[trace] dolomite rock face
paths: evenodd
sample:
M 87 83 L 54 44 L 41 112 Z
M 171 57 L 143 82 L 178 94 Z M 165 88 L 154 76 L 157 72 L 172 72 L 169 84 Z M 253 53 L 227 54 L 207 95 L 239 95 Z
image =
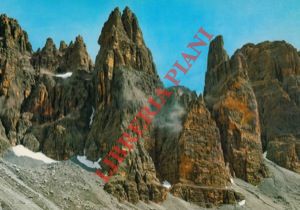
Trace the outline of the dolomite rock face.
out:
M 145 45 L 140 28 L 139 27 L 135 15 L 127 8 L 121 14 L 117 7 L 110 15 L 109 19 L 104 25 L 99 40 L 101 48 L 96 59 L 95 69 L 97 74 L 97 80 L 95 81 L 97 86 L 97 108 L 94 122 L 91 128 L 86 145 L 86 152 L 88 157 L 95 160 L 103 155 L 107 154 L 140 109 L 147 104 L 148 97 L 154 94 L 155 89 L 162 86 L 154 66 L 150 52 Z M 120 167 L 117 175 L 113 177 L 109 183 L 105 185 L 105 190 L 116 196 L 120 200 L 126 200 L 135 203 L 139 200 L 148 201 L 150 200 L 158 202 L 166 199 L 166 189 L 162 187 L 157 177 L 154 163 L 147 150 L 145 142 L 152 141 L 149 132 L 145 132 L 136 144 L 136 148 L 130 153 Z M 107 165 L 102 164 L 103 170 L 107 169 Z M 140 127 L 144 126 L 144 122 L 140 122 Z
M 35 69 L 39 71 L 49 71 L 53 73 L 57 73 L 72 72 L 78 70 L 82 70 L 90 72 L 92 70 L 93 66 L 91 59 L 87 52 L 86 46 L 81 36 L 77 36 L 75 42 L 71 42 L 69 46 L 63 41 L 61 41 L 59 49 L 56 48 L 56 46 L 51 38 L 47 38 L 45 46 L 41 49 L 43 50 L 38 49 L 38 51 L 34 53 L 31 59 L 31 62 Z
M 155 141 L 148 141 L 148 146 L 151 156 L 154 160 L 157 172 L 161 180 L 166 180 L 174 184 L 178 177 L 178 167 L 173 167 L 178 165 L 178 146 L 179 137 L 182 131 L 183 127 L 183 122 L 188 112 L 189 105 L 191 101 L 196 100 L 197 94 L 182 86 L 173 87 L 167 89 L 170 91 L 173 93 L 164 106 L 153 122 L 153 129 L 151 133 Z
M 228 169 L 226 169 L 221 145 L 219 130 L 211 116 L 205 105 L 201 95 L 200 98 L 191 102 L 188 113 L 183 124 L 183 129 L 177 143 L 175 145 L 177 154 L 176 165 L 174 173 L 176 177 L 168 177 L 174 185 L 171 190 L 173 194 L 188 201 L 196 203 L 202 206 L 217 205 L 228 203 L 234 203 L 241 198 L 240 195 L 226 188 L 230 185 L 230 173 Z
M 9 49 L 14 49 L 22 53 L 29 52 L 33 51 L 32 50 L 31 44 L 29 42 L 28 36 L 26 32 L 22 30 L 16 19 L 8 18 L 5 14 L 1 14 L 0 17 L 0 38 L 1 36 L 0 44 L 0 48 Z
M 92 69 L 93 66 L 82 37 L 78 35 L 75 42 L 67 46 L 62 40 L 58 51 L 51 37 L 47 39 L 45 46 L 42 50 L 38 50 L 31 58 L 31 62 L 37 73 L 35 80 L 36 83 L 28 97 L 22 104 L 22 113 L 32 113 L 31 121 L 32 125 L 27 126 L 28 131 L 23 132 L 24 137 L 23 144 L 31 149 L 40 150 L 50 157 L 57 160 L 63 160 L 68 159 L 76 154 L 84 154 L 85 139 L 89 131 L 91 117 L 94 107 L 93 100 L 95 97 Z M 55 75 L 59 73 L 61 74 L 65 72 L 73 72 L 71 77 L 62 78 Z M 35 137 L 39 142 L 34 141 Z
M 0 118 L 5 131 L 6 136 L 12 145 L 14 145 L 21 141 L 18 135 L 17 125 L 20 118 L 20 110 L 23 100 L 30 94 L 32 85 L 35 83 L 34 78 L 35 73 L 34 70 L 30 64 L 31 46 L 28 40 L 27 32 L 23 31 L 16 20 L 9 18 L 5 15 L 0 15 Z
M 53 38 L 48 38 L 46 41 L 45 46 L 41 49 L 43 50 L 38 49 L 37 52 L 34 53 L 31 59 L 31 62 L 34 68 L 38 70 L 44 70 L 46 69 L 52 71 L 50 72 L 55 72 L 58 67 L 59 66 L 62 55 L 57 49 L 55 44 L 52 39 Z
M 129 8 L 125 8 L 122 15 L 117 7 L 116 8 L 110 15 L 108 20 L 103 27 L 98 42 L 101 47 L 96 59 L 95 68 L 97 72 L 98 76 L 97 86 L 98 102 L 111 103 L 111 85 L 113 77 L 113 71 L 119 67 L 138 70 L 148 74 L 158 80 L 158 76 L 153 61 L 151 53 L 144 43 L 141 30 L 140 30 L 136 16 L 131 12 Z
M 9 142 L 6 135 L 5 130 L 5 129 L 2 124 L 1 119 L 0 122 L 0 156 L 9 146 Z
M 204 206 L 231 204 L 243 199 L 242 195 L 233 191 L 229 185 L 230 176 L 236 176 L 256 185 L 266 173 L 262 160 L 262 148 L 268 152 L 268 158 L 286 168 L 299 172 L 299 121 L 300 117 L 299 104 L 299 69 L 300 63 L 299 52 L 286 42 L 265 42 L 257 45 L 247 44 L 229 58 L 223 47 L 223 39 L 217 36 L 210 46 L 204 98 L 184 87 L 174 87 L 168 88 L 173 94 L 151 125 L 143 134 L 125 160 L 120 166 L 118 172 L 104 188 L 119 199 L 135 203 L 140 200 L 160 202 L 166 199 L 167 191 L 160 183 L 165 180 L 169 181 L 172 185 L 170 192 L 184 200 Z M 137 113 L 147 103 L 147 99 L 154 95 L 155 89 L 164 87 L 157 74 L 151 53 L 145 44 L 136 16 L 127 8 L 121 13 L 117 7 L 104 25 L 98 42 L 101 46 L 94 69 L 82 37 L 78 36 L 75 41 L 68 45 L 62 41 L 58 50 L 51 38 L 47 39 L 45 46 L 33 54 L 26 32 L 22 30 L 17 21 L 4 15 L 0 15 L 0 154 L 11 145 L 22 144 L 34 151 L 41 151 L 53 159 L 64 160 L 76 155 L 85 153 L 91 161 L 104 157 L 111 149 Z M 73 72 L 72 76 L 64 78 L 57 77 L 57 73 Z M 103 170 L 108 171 L 107 165 L 102 164 Z M 144 121 L 139 121 L 140 127 L 144 127 Z
M 79 70 L 78 71 L 74 71 L 72 76 L 66 79 L 58 78 L 48 75 L 41 75 L 37 80 L 37 84 L 28 98 L 24 102 L 22 106 L 22 112 L 27 113 L 32 113 L 32 117 L 31 121 L 33 124 L 30 129 L 30 132 L 40 141 L 40 149 L 48 156 L 57 160 L 62 160 L 67 159 L 76 154 L 83 154 L 85 138 L 89 130 L 90 117 L 93 111 L 92 97 L 94 99 L 93 92 L 94 87 L 92 81 L 92 74 Z
M 254 184 L 258 184 L 262 177 L 266 176 L 265 168 L 262 162 L 262 149 L 260 133 L 260 127 L 258 109 L 256 99 L 247 75 L 247 64 L 242 54 L 238 50 L 230 60 L 223 47 L 223 40 L 220 35 L 211 42 L 209 50 L 208 65 L 205 82 L 205 91 L 204 93 L 206 102 L 214 117 L 220 130 L 222 146 L 226 163 L 228 163 L 232 174 L 249 182 Z
M 74 44 L 72 42 L 66 49 L 66 45 L 65 47 L 63 42 L 62 44 L 61 42 L 60 51 L 63 55 L 61 63 L 59 67 L 58 72 L 72 72 L 76 70 L 83 70 L 88 72 L 92 71 L 93 65 L 89 55 L 88 55 L 86 46 L 81 36 L 77 36 L 75 41 Z
M 240 49 L 247 61 L 248 67 L 248 74 L 257 99 L 260 117 L 261 127 L 261 133 L 264 150 L 268 151 L 267 157 L 278 164 L 293 171 L 300 172 L 300 95 L 300 57 L 295 48 L 289 44 L 283 41 L 269 42 L 268 41 L 256 45 L 252 44 L 247 44 Z

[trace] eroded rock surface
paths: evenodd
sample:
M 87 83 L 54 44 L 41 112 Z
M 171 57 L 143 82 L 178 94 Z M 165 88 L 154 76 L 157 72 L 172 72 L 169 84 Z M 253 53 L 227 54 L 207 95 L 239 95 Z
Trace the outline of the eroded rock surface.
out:
M 222 146 L 226 163 L 228 163 L 232 174 L 249 182 L 257 185 L 266 174 L 262 161 L 262 151 L 260 127 L 258 109 L 256 99 L 247 75 L 247 64 L 242 54 L 237 51 L 230 60 L 223 47 L 223 40 L 221 36 L 217 36 L 210 44 L 208 62 L 208 69 L 206 75 L 205 91 L 204 93 L 206 102 L 214 117 L 220 130 Z
M 77 36 L 74 43 L 72 42 L 68 45 L 63 41 L 61 41 L 59 49 L 58 50 L 52 39 L 50 38 L 47 39 L 45 45 L 41 50 L 39 49 L 32 55 L 31 62 L 34 68 L 38 71 L 45 74 L 49 71 L 48 74 L 54 73 L 58 73 L 71 72 L 78 70 L 82 70 L 90 72 L 93 68 L 93 64 L 87 51 L 86 46 L 82 37 L 81 36 Z
M 226 169 L 222 150 L 219 130 L 215 122 L 212 118 L 210 113 L 205 106 L 205 105 L 201 95 L 200 98 L 191 102 L 188 113 L 183 124 L 183 129 L 174 150 L 177 152 L 175 166 L 176 171 L 170 170 L 176 175 L 175 180 L 170 177 L 171 182 L 174 183 L 172 189 L 172 193 L 188 201 L 196 203 L 202 206 L 216 205 L 234 203 L 242 197 L 232 190 L 226 188 L 230 185 L 230 173 L 228 167 Z
M 258 104 L 261 125 L 262 139 L 264 150 L 268 151 L 268 158 L 280 165 L 299 173 L 300 169 L 300 119 L 300 58 L 295 48 L 289 44 L 283 41 L 269 42 L 268 41 L 256 45 L 252 44 L 247 44 L 240 49 L 247 61 L 248 67 L 248 74 L 256 96 Z
M 20 118 L 20 110 L 22 102 L 28 97 L 34 84 L 35 71 L 30 64 L 30 58 L 32 49 L 28 39 L 27 33 L 23 30 L 15 19 L 8 18 L 6 15 L 1 15 L 0 18 L 0 118 L 5 131 L 5 133 L 11 145 L 16 145 L 21 141 L 18 137 L 17 125 Z
M 86 146 L 87 156 L 93 159 L 98 159 L 100 155 L 106 155 L 118 139 L 143 105 L 146 105 L 148 97 L 154 94 L 155 89 L 162 86 L 155 68 L 150 51 L 146 47 L 135 15 L 127 8 L 121 13 L 117 7 L 110 15 L 109 19 L 104 25 L 98 42 L 101 46 L 96 60 L 95 69 L 97 72 L 97 108 L 95 117 L 95 121 L 92 126 Z M 130 153 L 120 167 L 118 173 L 104 188 L 121 200 L 127 200 L 135 203 L 139 200 L 148 201 L 150 200 L 158 202 L 166 199 L 166 189 L 162 187 L 157 177 L 154 163 L 146 149 L 145 141 L 151 141 L 149 133 L 145 132 L 136 144 L 136 148 Z M 103 164 L 104 170 L 107 166 Z

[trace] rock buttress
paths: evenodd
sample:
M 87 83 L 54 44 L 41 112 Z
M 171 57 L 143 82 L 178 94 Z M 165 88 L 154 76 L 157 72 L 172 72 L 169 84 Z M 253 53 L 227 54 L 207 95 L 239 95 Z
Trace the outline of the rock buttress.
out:
M 235 203 L 243 197 L 227 187 L 230 186 L 230 173 L 228 168 L 226 168 L 222 151 L 219 130 L 215 122 L 212 118 L 210 113 L 206 107 L 202 98 L 202 95 L 197 99 L 192 101 L 189 106 L 186 116 L 183 123 L 183 127 L 178 142 L 174 142 L 173 150 L 169 150 L 170 157 L 173 151 L 177 154 L 174 157 L 176 162 L 171 166 L 176 170 L 172 172 L 177 176 L 165 176 L 164 178 L 171 181 L 173 185 L 171 191 L 175 195 L 183 199 L 197 204 L 203 206 L 208 206 L 226 204 L 231 204 Z
M 122 134 L 138 112 L 147 102 L 148 98 L 155 94 L 155 89 L 163 86 L 156 72 L 150 51 L 146 47 L 135 15 L 126 7 L 122 15 L 117 7 L 110 15 L 108 20 L 104 25 L 99 40 L 101 47 L 96 59 L 95 67 L 97 78 L 95 82 L 97 87 L 96 114 L 86 145 L 87 156 L 95 160 L 107 154 Z M 148 201 L 150 200 L 158 202 L 166 199 L 166 191 L 161 185 L 157 177 L 154 163 L 147 150 L 146 145 L 146 141 L 152 141 L 149 132 L 145 132 L 136 144 L 134 150 L 130 152 L 126 159 L 119 168 L 118 174 L 113 177 L 110 182 L 105 185 L 105 190 L 116 196 L 120 200 L 126 200 L 135 203 L 139 200 Z M 143 122 L 140 122 L 140 127 L 144 126 Z M 103 169 L 106 169 L 106 165 L 102 164 Z
M 20 111 L 21 105 L 24 99 L 30 95 L 32 87 L 35 83 L 34 76 L 35 78 L 35 72 L 30 63 L 30 58 L 32 49 L 28 39 L 27 33 L 23 31 L 21 27 L 15 19 L 10 18 L 5 15 L 0 15 L 0 118 L 6 135 L 9 140 L 11 145 L 17 145 L 21 140 L 23 135 L 19 135 L 18 124 L 21 116 Z
M 216 121 L 220 131 L 222 146 L 226 163 L 228 163 L 232 174 L 239 178 L 254 184 L 258 184 L 262 177 L 266 176 L 266 172 L 262 160 L 262 150 L 260 128 L 258 108 L 255 96 L 247 75 L 247 65 L 244 57 L 238 50 L 230 60 L 223 46 L 223 40 L 221 36 L 217 36 L 210 44 L 208 60 L 208 68 L 205 80 L 205 88 L 204 92 L 205 100 Z
M 264 151 L 267 151 L 267 158 L 284 167 L 294 171 L 300 173 L 300 85 L 300 57 L 295 48 L 291 45 L 283 41 L 269 42 L 267 41 L 256 45 L 252 44 L 247 44 L 240 49 L 247 61 L 248 67 L 248 75 L 257 99 L 259 111 L 261 127 L 261 133 Z

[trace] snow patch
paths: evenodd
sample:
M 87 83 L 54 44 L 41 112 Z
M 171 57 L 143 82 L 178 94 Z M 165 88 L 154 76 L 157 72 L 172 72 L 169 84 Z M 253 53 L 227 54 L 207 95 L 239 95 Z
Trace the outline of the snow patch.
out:
M 47 164 L 58 162 L 48 157 L 44 154 L 40 152 L 37 152 L 37 153 L 30 150 L 22 145 L 18 145 L 14 147 L 12 147 L 12 150 L 16 156 L 21 157 L 27 157 L 38 160 L 42 161 Z
M 90 126 L 92 125 L 95 114 L 95 110 L 93 106 L 92 108 L 92 113 L 90 117 L 89 127 Z
M 91 168 L 101 169 L 101 165 L 100 167 L 99 163 L 101 160 L 101 158 L 99 158 L 99 160 L 95 162 L 88 160 L 86 156 L 85 155 L 83 156 L 77 156 L 78 161 L 88 167 Z
M 267 156 L 267 151 L 263 153 L 263 158 L 266 158 Z
M 239 206 L 244 206 L 246 202 L 245 200 L 241 200 L 243 201 L 238 202 Z
M 66 72 L 68 73 L 60 74 L 55 74 L 55 77 L 63 78 L 64 79 L 68 78 L 72 76 L 72 72 Z
M 171 187 L 171 184 L 167 181 L 166 180 L 162 182 L 164 183 L 162 184 L 163 186 L 164 187 L 168 189 L 172 188 Z

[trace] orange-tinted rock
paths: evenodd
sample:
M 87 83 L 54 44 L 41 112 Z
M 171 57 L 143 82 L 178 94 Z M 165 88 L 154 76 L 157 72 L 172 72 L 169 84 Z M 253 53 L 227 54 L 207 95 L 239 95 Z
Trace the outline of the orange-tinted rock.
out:
M 240 199 L 239 195 L 232 190 L 226 189 L 230 184 L 230 172 L 225 166 L 223 154 L 221 146 L 220 134 L 215 122 L 211 117 L 210 113 L 205 106 L 205 105 L 201 96 L 197 101 L 193 101 L 189 107 L 188 113 L 183 124 L 183 129 L 179 138 L 178 142 L 175 147 L 177 152 L 177 158 L 176 162 L 173 166 L 175 169 L 174 173 L 176 174 L 175 180 L 170 177 L 165 177 L 174 184 L 171 190 L 173 194 L 191 202 L 199 204 L 203 206 L 226 204 L 227 203 L 234 203 Z
M 55 73 L 72 72 L 78 70 L 82 70 L 90 72 L 92 70 L 93 66 L 92 62 L 88 54 L 86 46 L 81 36 L 77 36 L 75 42 L 71 42 L 69 46 L 63 41 L 61 41 L 59 49 L 56 48 L 56 46 L 51 38 L 47 38 L 45 46 L 41 49 L 43 50 L 38 49 L 38 51 L 34 53 L 31 59 L 31 62 L 35 69 L 39 71 L 49 71 Z
M 87 52 L 87 49 L 82 37 L 81 36 L 77 36 L 75 41 L 74 44 L 70 44 L 66 49 L 63 43 L 60 47 L 60 52 L 64 54 L 63 55 L 58 71 L 61 72 L 72 72 L 76 70 L 81 70 L 88 71 L 88 72 L 92 71 L 93 65 L 91 60 Z
M 97 84 L 96 112 L 94 121 L 86 143 L 86 152 L 88 157 L 95 160 L 107 154 L 142 107 L 147 104 L 147 99 L 154 94 L 155 89 L 162 86 L 154 66 L 151 54 L 145 45 L 135 16 L 127 7 L 123 12 L 122 16 L 117 7 L 111 14 L 108 20 L 104 25 L 98 42 L 101 47 L 96 59 L 95 69 L 97 72 L 96 86 Z M 151 200 L 156 202 L 163 201 L 166 197 L 166 189 L 162 187 L 156 175 L 155 165 L 146 148 L 145 141 L 151 141 L 149 132 L 145 132 L 135 145 L 135 149 L 129 154 L 126 159 L 121 165 L 116 176 L 112 177 L 110 181 L 104 189 L 114 195 L 120 200 L 127 200 L 135 203 L 139 200 L 147 201 Z M 109 169 L 105 164 L 101 164 L 104 171 L 109 171 Z M 138 124 L 142 127 L 146 124 L 141 120 Z
M 23 100 L 31 93 L 31 89 L 35 82 L 34 80 L 35 72 L 30 64 L 31 48 L 27 34 L 21 27 L 15 19 L 9 18 L 5 15 L 0 15 L 0 117 L 9 141 L 13 144 L 19 143 L 20 140 L 16 126 L 20 117 L 20 110 Z
M 48 38 L 46 41 L 45 46 L 41 49 L 43 50 L 38 49 L 38 51 L 34 53 L 31 59 L 31 62 L 34 68 L 38 70 L 50 70 L 51 72 L 55 72 L 58 67 L 60 63 L 61 57 L 62 56 L 57 49 L 55 44 L 52 39 L 53 38 Z
M 256 45 L 252 44 L 245 45 L 241 50 L 247 61 L 248 67 L 248 74 L 257 99 L 260 116 L 263 149 L 268 151 L 267 157 L 278 164 L 291 170 L 298 172 L 300 171 L 300 152 L 299 148 L 300 140 L 300 84 L 300 57 L 295 48 L 289 44 L 283 41 L 268 42 L 268 41 Z
M 29 42 L 28 36 L 26 32 L 22 30 L 22 29 L 18 23 L 17 20 L 7 17 L 5 14 L 1 14 L 0 17 L 0 53 L 4 49 L 14 49 L 22 53 L 28 52 L 31 53 L 32 49 L 31 45 Z
M 232 174 L 251 183 L 256 184 L 266 175 L 265 169 L 262 160 L 262 149 L 260 133 L 260 128 L 258 110 L 256 99 L 247 75 L 247 64 L 242 54 L 237 51 L 230 60 L 223 48 L 223 38 L 219 36 L 214 39 L 210 45 L 208 61 L 208 69 L 206 74 L 205 99 L 209 108 L 212 112 L 215 119 L 220 130 L 222 146 L 226 163 L 228 163 Z
M 136 16 L 126 7 L 122 15 L 117 7 L 110 15 L 108 20 L 103 27 L 98 42 L 101 47 L 96 59 L 95 68 L 98 74 L 98 101 L 108 103 L 111 101 L 111 85 L 114 69 L 120 68 L 120 67 L 144 72 L 154 77 L 158 77 L 156 71 L 155 66 L 153 62 L 151 53 L 145 45 L 140 28 L 139 28 Z
M 75 154 L 83 154 L 84 144 L 86 136 L 89 130 L 90 118 L 93 111 L 93 91 L 94 87 L 92 82 L 92 75 L 87 72 L 78 70 L 80 71 L 74 71 L 72 77 L 64 79 L 54 77 L 50 75 L 43 75 L 37 80 L 37 84 L 33 89 L 29 97 L 24 102 L 22 106 L 22 112 L 28 112 L 33 114 L 31 131 L 40 142 L 40 149 L 47 155 L 57 160 L 62 160 L 69 158 Z

